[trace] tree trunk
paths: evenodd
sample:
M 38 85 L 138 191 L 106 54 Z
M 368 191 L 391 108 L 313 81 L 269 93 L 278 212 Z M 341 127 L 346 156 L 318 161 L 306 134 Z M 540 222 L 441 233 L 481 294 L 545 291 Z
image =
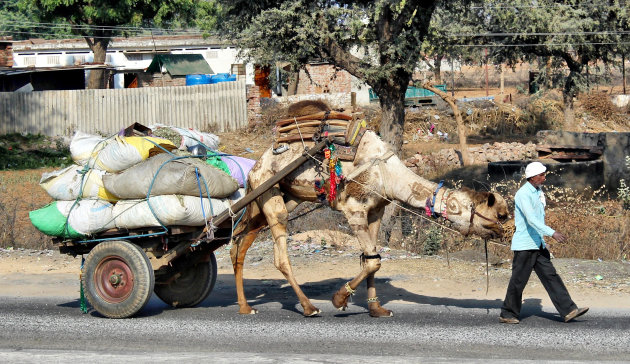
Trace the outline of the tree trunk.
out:
M 570 70 L 569 74 L 565 82 L 563 90 L 564 114 L 564 124 L 563 129 L 566 131 L 577 131 L 575 123 L 574 104 L 573 100 L 577 93 L 576 89 L 576 85 L 575 78 L 580 76 L 579 70 Z
M 400 89 L 393 92 L 381 92 L 379 97 L 381 108 L 381 121 L 379 131 L 381 138 L 392 146 L 393 150 L 396 154 L 400 154 L 403 142 L 404 122 L 405 113 L 404 100 L 404 94 L 406 90 L 406 82 L 405 87 L 401 93 Z
M 441 74 L 441 65 L 443 57 L 442 55 L 435 56 L 434 63 L 433 71 L 434 75 L 434 83 L 436 84 L 440 84 L 442 83 Z
M 299 71 L 295 72 L 292 72 L 289 77 L 289 82 L 287 91 L 287 95 L 289 96 L 296 95 L 299 83 Z
M 502 64 L 500 66 L 500 94 L 503 95 L 505 91 L 504 90 L 505 72 L 505 66 L 506 65 Z
M 450 105 L 453 111 L 457 124 L 457 128 L 460 145 L 460 149 L 462 157 L 462 165 L 467 166 L 471 164 L 471 159 L 469 155 L 466 138 L 467 137 L 466 128 L 464 124 L 463 119 L 459 110 L 457 106 L 455 98 L 440 90 L 435 87 L 429 83 L 425 83 L 422 87 L 433 92 L 442 98 L 446 102 Z
M 567 91 L 563 92 L 564 110 L 564 124 L 563 129 L 566 131 L 577 131 L 575 124 L 574 104 L 573 99 L 573 94 Z
M 394 153 L 401 156 L 402 149 L 404 128 L 405 106 L 404 104 L 405 94 L 410 77 L 405 80 L 397 80 L 391 81 L 391 84 L 380 88 L 378 92 L 381 109 L 381 121 L 379 131 L 381 138 L 392 146 Z M 393 218 L 397 211 L 396 204 L 388 204 L 385 209 L 381 224 L 381 230 L 379 233 L 379 239 L 389 245 L 392 230 L 399 221 Z
M 88 41 L 88 43 L 94 55 L 93 64 L 105 64 L 107 47 L 108 47 L 111 38 L 93 38 L 92 42 Z M 106 76 L 106 70 L 102 69 L 91 69 L 88 80 L 88 89 L 98 89 L 105 88 L 107 79 Z

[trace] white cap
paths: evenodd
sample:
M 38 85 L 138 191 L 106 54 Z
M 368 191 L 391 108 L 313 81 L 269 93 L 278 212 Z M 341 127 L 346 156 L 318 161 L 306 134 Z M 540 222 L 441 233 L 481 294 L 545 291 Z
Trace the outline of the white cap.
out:
M 525 169 L 525 177 L 528 178 L 533 177 L 540 174 L 545 172 L 546 168 L 542 163 L 538 162 L 533 162 L 529 164 L 528 164 Z

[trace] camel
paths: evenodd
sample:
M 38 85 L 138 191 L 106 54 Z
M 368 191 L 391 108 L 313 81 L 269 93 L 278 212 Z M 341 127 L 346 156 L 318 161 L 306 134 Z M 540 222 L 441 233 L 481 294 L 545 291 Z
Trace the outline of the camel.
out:
M 377 235 L 385 207 L 392 199 L 416 208 L 424 208 L 429 198 L 435 212 L 451 222 L 453 227 L 464 235 L 475 234 L 483 238 L 496 238 L 502 235 L 501 223 L 508 219 L 508 208 L 504 199 L 498 193 L 480 192 L 467 189 L 453 190 L 442 187 L 415 174 L 391 151 L 391 147 L 374 132 L 367 130 L 358 144 L 354 160 L 341 163 L 343 175 L 353 177 L 340 185 L 336 198 L 330 202 L 330 207 L 343 213 L 360 244 L 362 269 L 356 277 L 341 287 L 333 294 L 332 303 L 337 309 L 344 310 L 347 306 L 350 295 L 354 293 L 361 282 L 367 281 L 367 300 L 370 317 L 393 317 L 393 312 L 381 306 L 377 297 L 374 276 L 382 264 L 377 249 Z M 254 314 L 258 312 L 247 303 L 243 285 L 243 265 L 247 251 L 262 228 L 269 226 L 274 242 L 274 265 L 282 273 L 294 290 L 302 307 L 304 316 L 318 315 L 322 312 L 315 307 L 301 289 L 294 276 L 287 249 L 287 226 L 289 213 L 303 201 L 318 201 L 318 194 L 313 185 L 319 177 L 317 168 L 324 156 L 315 156 L 248 205 L 246 216 L 234 240 L 230 253 L 234 269 L 240 314 Z M 302 141 L 288 144 L 288 150 L 280 154 L 274 154 L 273 146 L 263 154 L 249 174 L 249 190 L 259 186 L 302 154 L 306 148 L 315 143 Z M 313 113 L 313 102 L 304 106 Z M 325 111 L 325 104 L 314 105 Z M 327 163 L 322 164 L 327 172 Z M 299 104 L 294 109 L 299 110 Z

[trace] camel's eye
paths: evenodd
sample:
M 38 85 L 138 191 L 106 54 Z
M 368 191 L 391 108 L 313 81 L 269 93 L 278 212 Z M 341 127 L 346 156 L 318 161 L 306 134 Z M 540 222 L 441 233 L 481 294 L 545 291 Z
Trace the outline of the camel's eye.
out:
M 506 214 L 498 214 L 498 217 L 499 221 L 504 221 L 508 219 L 508 215 Z

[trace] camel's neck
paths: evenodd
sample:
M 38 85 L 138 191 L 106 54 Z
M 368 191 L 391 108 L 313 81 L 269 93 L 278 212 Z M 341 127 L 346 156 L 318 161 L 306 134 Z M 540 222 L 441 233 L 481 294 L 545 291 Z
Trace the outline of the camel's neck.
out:
M 416 174 L 405 166 L 397 157 L 391 157 L 385 165 L 384 178 L 385 190 L 389 198 L 395 199 L 414 207 L 418 208 L 422 208 L 426 206 L 427 198 L 433 203 L 435 194 L 435 203 L 434 208 L 436 213 L 441 213 L 442 209 L 446 208 L 447 200 L 457 200 L 463 209 L 471 203 L 468 195 L 458 190 L 454 190 L 441 186 L 438 188 L 439 184 L 430 181 Z
M 462 230 L 470 225 L 471 207 L 472 201 L 469 195 L 463 191 L 448 189 L 444 187 L 437 188 L 438 184 L 427 180 L 417 175 L 406 167 L 398 158 L 394 156 L 388 160 L 384 166 L 383 175 L 383 182 L 385 185 L 385 191 L 390 199 L 394 199 L 417 208 L 424 208 L 428 198 L 431 203 L 434 201 L 434 212 L 449 220 L 454 223 L 454 227 Z M 433 195 L 437 190 L 435 201 Z
M 385 185 L 385 190 L 389 197 L 400 201 L 414 207 L 424 207 L 427 199 L 432 197 L 438 186 L 438 184 L 425 179 L 417 175 L 410 170 L 396 157 L 392 157 L 386 162 L 383 180 Z M 438 190 L 439 198 L 443 195 L 446 189 L 442 187 Z

